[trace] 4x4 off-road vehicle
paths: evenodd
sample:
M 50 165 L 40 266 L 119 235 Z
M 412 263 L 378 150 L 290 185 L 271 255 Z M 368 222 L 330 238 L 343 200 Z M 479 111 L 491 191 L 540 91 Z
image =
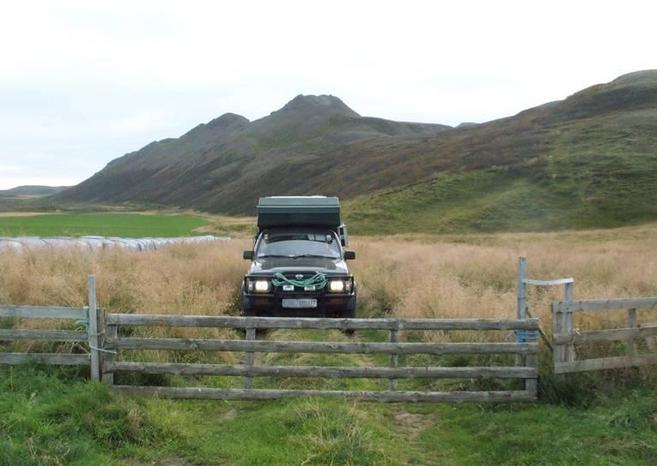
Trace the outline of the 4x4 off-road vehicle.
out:
M 356 305 L 356 283 L 346 264 L 346 260 L 355 259 L 355 253 L 345 249 L 348 240 L 346 227 L 340 222 L 340 206 L 338 198 L 319 196 L 299 196 L 295 197 L 261 197 L 258 204 L 258 230 L 252 250 L 244 251 L 243 258 L 252 261 L 242 284 L 241 295 L 242 314 L 249 316 L 345 317 L 354 317 Z

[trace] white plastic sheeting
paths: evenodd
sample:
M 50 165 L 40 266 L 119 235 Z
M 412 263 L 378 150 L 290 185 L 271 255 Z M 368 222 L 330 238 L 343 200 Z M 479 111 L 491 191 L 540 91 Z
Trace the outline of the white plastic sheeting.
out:
M 96 250 L 114 247 L 119 247 L 132 250 L 144 251 L 149 250 L 155 250 L 168 245 L 177 244 L 193 244 L 214 241 L 228 240 L 228 237 L 207 236 L 180 237 L 166 238 L 127 238 L 94 236 L 72 237 L 0 237 L 0 252 L 4 250 L 26 250 L 47 247 L 55 248 L 64 247 L 77 247 L 83 249 Z

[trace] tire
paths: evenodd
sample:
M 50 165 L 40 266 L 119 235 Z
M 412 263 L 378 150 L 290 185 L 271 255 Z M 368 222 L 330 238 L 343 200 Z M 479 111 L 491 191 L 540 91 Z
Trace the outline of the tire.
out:
M 336 317 L 352 319 L 356 317 L 356 314 L 355 309 L 348 309 L 346 310 L 341 312 L 340 315 L 336 316 Z M 350 337 L 354 336 L 356 330 L 352 329 L 347 329 L 342 331 L 344 335 Z

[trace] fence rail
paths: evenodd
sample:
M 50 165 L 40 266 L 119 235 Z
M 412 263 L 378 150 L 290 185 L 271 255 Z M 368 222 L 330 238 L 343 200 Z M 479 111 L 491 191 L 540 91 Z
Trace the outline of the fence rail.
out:
M 317 396 L 354 398 L 369 401 L 392 402 L 508 402 L 531 401 L 536 400 L 536 394 L 528 390 L 502 391 L 456 391 L 450 392 L 392 391 L 361 391 L 331 390 L 257 389 L 227 389 L 184 387 L 162 387 L 128 386 L 123 385 L 113 387 L 117 391 L 133 395 L 153 395 L 168 398 L 200 399 L 243 400 L 265 400 L 295 397 L 312 397 Z
M 383 367 L 343 367 L 321 366 L 262 366 L 174 363 L 140 362 L 112 362 L 105 365 L 106 371 L 127 371 L 151 374 L 195 375 L 252 376 L 314 377 L 369 378 L 459 378 L 477 379 L 488 378 L 502 378 L 513 379 L 536 378 L 538 374 L 536 367 L 403 367 L 399 368 Z
M 559 302 L 555 303 L 558 312 L 598 311 L 605 311 L 625 309 L 657 310 L 657 297 L 642 297 L 638 298 L 626 298 L 608 299 L 568 301 Z
M 657 334 L 657 325 L 639 325 L 638 312 L 648 310 L 657 310 L 657 297 L 648 297 L 644 298 L 626 298 L 599 300 L 569 300 L 552 303 L 553 317 L 553 340 L 555 345 L 554 358 L 554 368 L 556 374 L 611 369 L 615 369 L 648 365 L 657 363 L 657 353 L 639 354 L 638 340 L 646 339 L 646 346 L 652 351 L 656 348 L 653 339 Z M 580 312 L 617 312 L 626 311 L 627 327 L 601 330 L 582 331 L 573 327 L 573 314 Z M 599 358 L 577 359 L 576 344 L 584 344 L 594 342 L 619 341 L 624 342 L 627 355 Z
M 159 314 L 134 314 L 119 313 L 106 315 L 106 325 L 135 326 L 201 327 L 273 329 L 297 329 L 380 330 L 509 330 L 523 329 L 536 330 L 537 322 L 533 320 L 519 320 L 459 319 L 397 319 L 389 318 L 357 319 L 311 318 L 246 317 L 224 316 L 181 315 Z
M 76 308 L 49 306 L 0 306 L 0 318 L 18 318 L 51 319 L 76 320 L 85 320 L 88 318 L 87 311 L 81 308 Z
M 25 364 L 23 363 L 33 362 L 50 365 L 66 365 L 85 366 L 90 365 L 90 359 L 88 354 L 49 353 L 0 353 L 0 364 L 10 365 Z
M 126 337 L 108 341 L 107 344 L 115 349 L 150 350 L 187 350 L 243 352 L 310 353 L 374 354 L 378 353 L 387 354 L 432 354 L 437 355 L 458 353 L 463 354 L 482 354 L 501 353 L 524 354 L 536 353 L 536 343 L 390 343 L 368 342 L 319 342 L 307 341 L 235 340 L 184 338 L 148 338 Z

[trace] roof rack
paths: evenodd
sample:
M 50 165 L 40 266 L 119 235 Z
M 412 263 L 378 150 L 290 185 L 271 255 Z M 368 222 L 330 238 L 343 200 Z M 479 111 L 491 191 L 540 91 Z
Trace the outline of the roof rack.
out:
M 276 227 L 299 226 L 327 227 L 335 230 L 341 225 L 340 216 L 340 205 L 338 197 L 314 196 L 272 196 L 260 198 L 257 206 L 258 218 L 257 223 L 259 229 Z

